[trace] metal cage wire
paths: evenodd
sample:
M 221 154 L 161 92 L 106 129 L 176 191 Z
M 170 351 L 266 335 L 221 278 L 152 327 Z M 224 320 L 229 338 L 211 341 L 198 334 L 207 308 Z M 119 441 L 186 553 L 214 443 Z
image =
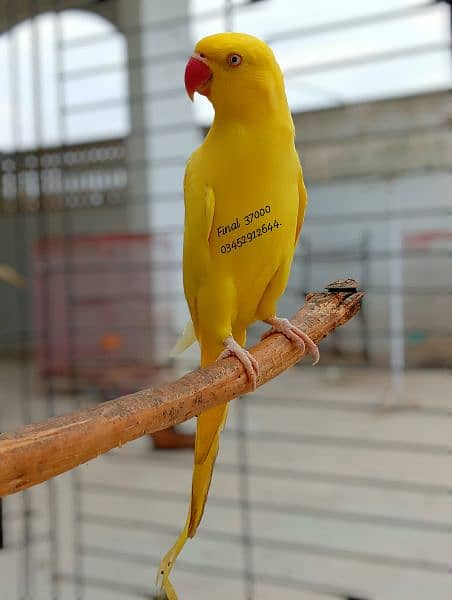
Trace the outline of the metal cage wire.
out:
M 297 140 L 311 196 L 311 205 L 281 310 L 290 314 L 306 290 L 344 273 L 355 275 L 369 294 L 360 321 L 336 336 L 324 349 L 325 376 L 301 370 L 233 406 L 225 434 L 200 543 L 178 562 L 176 578 L 199 600 L 223 588 L 227 597 L 261 600 L 281 593 L 289 598 L 373 598 L 382 593 L 381 580 L 393 581 L 406 594 L 416 581 L 422 591 L 433 585 L 438 600 L 450 589 L 450 444 L 447 439 L 452 408 L 447 393 L 452 355 L 449 350 L 452 332 L 445 320 L 452 290 L 445 274 L 450 252 L 452 205 L 446 193 L 452 161 L 445 151 L 427 163 L 417 158 L 375 170 L 370 162 L 333 165 L 338 149 L 375 143 L 375 157 L 393 144 L 450 140 L 451 120 L 402 118 L 391 126 L 320 129 L 320 121 L 348 104 L 343 95 L 314 79 L 315 74 L 341 72 L 448 52 L 451 43 L 445 39 L 288 66 L 285 79 L 324 97 L 328 107 L 304 130 L 309 114 L 296 116 Z M 179 272 L 182 231 L 182 175 L 188 149 L 202 139 L 202 128 L 182 106 L 184 90 L 171 75 L 171 85 L 145 85 L 150 61 L 178 73 L 191 50 L 190 27 L 234 27 L 241 15 L 261 7 L 232 2 L 206 12 L 173 14 L 161 19 L 149 14 L 134 15 L 123 1 L 25 1 L 4 3 L 1 17 L 6 43 L 12 146 L 0 154 L 0 220 L 5 258 L 29 279 L 28 291 L 5 289 L 0 340 L 7 390 L 20 401 L 20 410 L 6 415 L 4 429 L 19 419 L 28 422 L 161 381 L 197 361 L 195 356 L 174 364 L 165 358 L 185 313 Z M 151 598 L 153 567 L 182 524 L 189 486 L 190 456 L 150 452 L 145 439 L 55 481 L 7 500 L 4 512 L 5 552 L 14 559 L 18 575 L 9 598 L 100 600 L 116 593 L 124 598 Z M 275 32 L 267 37 L 272 45 L 414 19 L 441 9 L 425 3 Z M 45 144 L 42 36 L 38 18 L 43 11 L 53 12 L 55 127 L 60 144 Z M 24 131 L 20 41 L 12 28 L 29 18 L 33 149 L 21 147 Z M 129 116 L 126 135 L 73 141 L 73 132 L 86 116 L 94 123 L 118 109 Z M 117 25 L 98 32 L 69 37 L 64 22 L 66 9 L 95 12 Z M 402 413 L 388 413 L 383 427 L 373 409 L 387 389 L 417 397 L 416 407 L 402 401 Z M 96 98 L 100 77 L 119 73 L 128 77 L 121 96 Z M 404 201 L 429 178 L 435 179 L 440 194 L 429 202 Z M 111 61 L 102 46 L 119 33 L 128 41 L 124 60 Z M 106 59 L 68 68 L 70 53 L 85 52 Z M 431 355 L 443 372 L 410 371 L 410 367 L 429 367 Z M 362 105 L 383 120 L 372 102 Z M 424 309 L 435 305 L 436 318 Z M 392 366 L 392 380 L 383 367 Z M 163 41 L 174 40 L 174 50 Z M 358 204 L 356 195 L 369 199 Z

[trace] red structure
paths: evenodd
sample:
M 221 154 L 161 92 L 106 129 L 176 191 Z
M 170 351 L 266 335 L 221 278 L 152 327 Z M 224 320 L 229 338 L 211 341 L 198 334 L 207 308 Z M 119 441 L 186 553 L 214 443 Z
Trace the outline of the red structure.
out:
M 137 378 L 149 380 L 149 373 L 164 362 L 173 338 L 168 326 L 170 322 L 169 277 L 168 262 L 172 256 L 170 239 L 157 234 L 76 236 L 71 238 L 52 238 L 40 240 L 35 246 L 32 258 L 33 298 L 32 306 L 36 357 L 40 376 L 70 375 L 89 381 L 104 380 L 108 374 L 131 369 Z

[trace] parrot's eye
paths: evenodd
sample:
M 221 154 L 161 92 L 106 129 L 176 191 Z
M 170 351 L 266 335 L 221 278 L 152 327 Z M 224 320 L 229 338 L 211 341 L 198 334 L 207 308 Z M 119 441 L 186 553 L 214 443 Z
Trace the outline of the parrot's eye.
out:
M 242 60 L 242 58 L 239 54 L 233 53 L 227 57 L 227 61 L 229 65 L 235 67 L 241 64 Z

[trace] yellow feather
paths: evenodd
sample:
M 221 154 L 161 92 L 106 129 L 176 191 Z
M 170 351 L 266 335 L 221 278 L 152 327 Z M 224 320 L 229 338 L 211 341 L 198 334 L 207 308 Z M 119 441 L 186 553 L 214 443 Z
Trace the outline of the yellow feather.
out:
M 176 343 L 170 351 L 169 356 L 171 357 L 175 357 L 182 353 L 192 345 L 196 342 L 196 336 L 193 325 L 190 320 L 186 325 L 182 334 L 179 338 Z
M 0 279 L 7 283 L 16 287 L 26 287 L 26 282 L 24 278 L 11 267 L 8 265 L 0 264 Z
M 278 300 L 286 286 L 296 243 L 302 226 L 307 199 L 302 173 L 294 142 L 294 128 L 286 97 L 282 73 L 269 47 L 261 41 L 244 34 L 227 33 L 210 36 L 197 44 L 196 52 L 204 54 L 212 71 L 210 99 L 215 107 L 215 119 L 205 141 L 192 155 L 187 165 L 185 181 L 184 289 L 196 336 L 200 344 L 203 367 L 214 362 L 223 349 L 224 340 L 231 335 L 241 344 L 245 344 L 246 328 L 256 320 L 265 320 L 275 315 Z M 227 405 L 209 410 L 198 417 L 191 501 L 185 527 L 175 544 L 162 561 L 159 572 L 162 586 L 170 600 L 178 600 L 168 576 L 176 559 L 188 537 L 193 537 L 203 514 L 219 444 L 219 438 L 226 419 Z M 227 56 L 232 52 L 242 55 L 242 64 L 236 68 L 227 68 Z

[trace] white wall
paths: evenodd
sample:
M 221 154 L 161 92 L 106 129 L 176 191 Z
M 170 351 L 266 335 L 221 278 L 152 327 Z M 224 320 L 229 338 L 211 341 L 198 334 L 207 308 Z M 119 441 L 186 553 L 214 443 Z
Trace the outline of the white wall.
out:
M 355 260 L 325 259 L 313 263 L 313 287 L 322 287 L 330 280 L 349 275 L 367 281 L 369 291 L 365 303 L 371 331 L 371 354 L 378 362 L 388 359 L 390 327 L 389 313 L 391 256 L 387 254 L 391 248 L 390 222 L 397 218 L 402 242 L 410 234 L 433 230 L 452 230 L 452 134 L 450 124 L 452 105 L 450 91 L 423 96 L 372 103 L 304 114 L 296 116 L 297 144 L 301 154 L 310 198 L 307 218 L 302 238 L 314 253 L 329 252 L 333 255 L 343 249 L 354 247 L 358 249 L 363 235 L 369 236 L 370 259 L 368 266 Z M 422 354 L 420 345 L 424 344 L 426 350 L 432 342 L 433 332 L 445 327 L 451 307 L 450 296 L 439 294 L 433 302 L 437 309 L 432 316 L 424 309 L 432 299 L 424 293 L 414 293 L 404 293 L 404 327 L 408 339 L 407 356 L 413 358 Z M 406 288 L 446 287 L 450 281 L 450 259 L 446 256 L 436 257 L 404 254 L 402 267 Z M 348 347 L 359 349 L 359 321 L 355 320 L 342 335 Z M 302 286 L 303 275 L 296 266 L 291 285 Z M 430 332 L 424 340 L 414 339 L 418 330 Z

